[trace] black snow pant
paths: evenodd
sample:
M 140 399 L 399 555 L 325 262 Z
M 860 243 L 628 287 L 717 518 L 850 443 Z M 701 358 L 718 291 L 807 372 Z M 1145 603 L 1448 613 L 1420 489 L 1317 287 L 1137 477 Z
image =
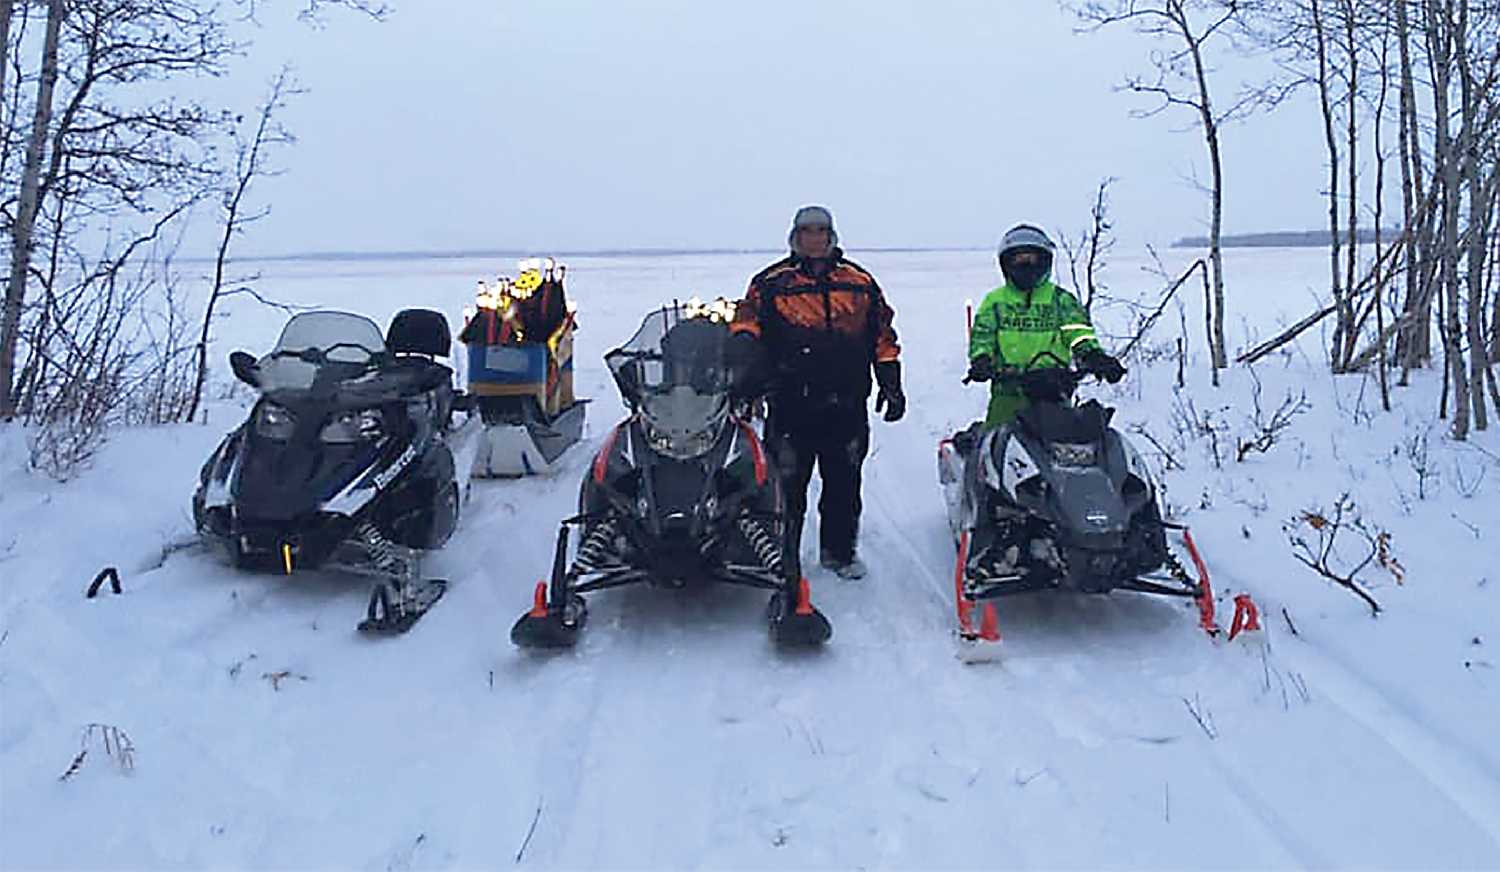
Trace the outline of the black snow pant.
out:
M 787 505 L 786 557 L 800 575 L 800 541 L 807 508 L 807 491 L 815 465 L 821 477 L 822 491 L 818 506 L 821 551 L 837 564 L 847 562 L 854 556 L 861 512 L 861 470 L 869 446 L 869 425 L 864 403 L 812 409 L 772 402 L 765 437 L 780 476 Z

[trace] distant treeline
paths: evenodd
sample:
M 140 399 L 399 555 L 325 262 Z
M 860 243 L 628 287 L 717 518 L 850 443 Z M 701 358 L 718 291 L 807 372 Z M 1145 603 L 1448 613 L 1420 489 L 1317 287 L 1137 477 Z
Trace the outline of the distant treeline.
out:
M 1220 244 L 1225 248 L 1284 247 L 1327 247 L 1331 241 L 1330 232 L 1326 229 L 1321 230 L 1289 231 L 1223 235 Z M 1172 244 L 1173 248 L 1207 248 L 1210 242 L 1206 236 L 1183 237 Z M 1375 239 L 1375 229 L 1363 228 L 1356 232 L 1359 243 L 1372 243 Z M 1381 232 L 1381 238 L 1390 241 L 1400 237 L 1400 229 L 1388 229 Z M 1341 242 L 1348 238 L 1341 235 Z

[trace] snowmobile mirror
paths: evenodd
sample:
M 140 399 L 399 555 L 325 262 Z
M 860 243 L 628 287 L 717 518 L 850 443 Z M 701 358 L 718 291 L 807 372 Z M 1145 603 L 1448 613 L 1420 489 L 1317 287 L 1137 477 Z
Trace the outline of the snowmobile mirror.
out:
M 243 382 L 253 387 L 258 387 L 259 378 L 258 365 L 253 355 L 243 351 L 235 351 L 230 354 L 229 361 L 232 369 L 236 377 Z

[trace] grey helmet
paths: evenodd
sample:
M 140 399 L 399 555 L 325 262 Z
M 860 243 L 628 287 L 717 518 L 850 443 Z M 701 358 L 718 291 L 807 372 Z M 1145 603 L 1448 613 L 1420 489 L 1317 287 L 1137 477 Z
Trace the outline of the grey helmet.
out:
M 788 239 L 788 244 L 793 253 L 802 254 L 797 248 L 796 237 L 798 229 L 805 227 L 827 227 L 830 235 L 830 248 L 838 245 L 839 238 L 835 229 L 831 213 L 827 208 L 820 205 L 808 205 L 800 208 L 796 211 Z
M 997 252 L 997 258 L 1001 270 L 1007 281 L 1023 290 L 1032 290 L 1044 282 L 1050 275 L 1056 249 L 1055 245 L 1045 231 L 1035 225 L 1019 224 L 1005 233 Z M 1027 250 L 1039 252 L 1043 255 L 1040 264 L 1016 264 L 1011 255 Z

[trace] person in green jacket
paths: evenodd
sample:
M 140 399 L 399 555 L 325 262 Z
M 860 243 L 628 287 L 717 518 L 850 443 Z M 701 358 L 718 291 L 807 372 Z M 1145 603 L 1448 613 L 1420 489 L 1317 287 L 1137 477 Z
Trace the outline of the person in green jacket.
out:
M 968 381 L 991 381 L 991 395 L 984 426 L 989 429 L 1007 424 L 1029 403 L 1017 389 L 993 378 L 1002 367 L 1036 368 L 1056 367 L 1075 360 L 1081 370 L 1116 384 L 1125 374 L 1124 366 L 1100 347 L 1087 313 L 1072 293 L 1051 281 L 1055 245 L 1041 228 L 1021 223 L 1005 233 L 996 255 L 1006 283 L 988 293 L 974 318 L 970 336 Z M 1034 360 L 1040 352 L 1049 352 L 1058 359 Z

